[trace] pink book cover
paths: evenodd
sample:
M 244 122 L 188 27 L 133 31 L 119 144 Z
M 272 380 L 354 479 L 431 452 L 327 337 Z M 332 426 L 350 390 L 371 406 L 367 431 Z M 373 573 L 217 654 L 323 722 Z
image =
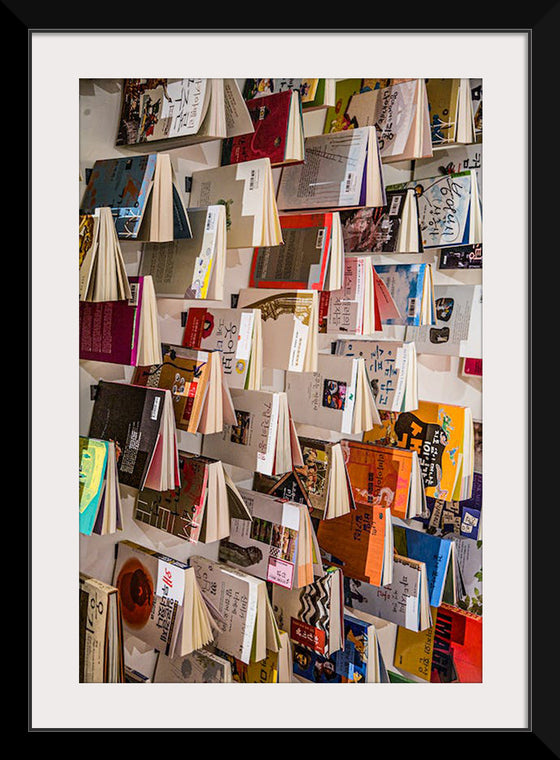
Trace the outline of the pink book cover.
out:
M 79 317 L 79 359 L 136 366 L 143 286 L 143 277 L 130 277 L 129 280 L 133 298 L 129 300 L 98 302 L 81 301 Z

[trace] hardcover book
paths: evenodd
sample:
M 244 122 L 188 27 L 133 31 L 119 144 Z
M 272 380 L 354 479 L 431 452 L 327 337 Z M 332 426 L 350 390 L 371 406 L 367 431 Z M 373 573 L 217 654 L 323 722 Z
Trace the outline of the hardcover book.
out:
M 279 246 L 255 248 L 249 278 L 249 287 L 254 288 L 274 288 L 324 290 L 335 290 L 342 287 L 342 279 L 344 252 L 339 212 L 279 215 L 284 243 Z
M 237 248 L 278 245 L 282 243 L 282 236 L 274 187 L 271 163 L 269 157 L 266 157 L 240 163 L 193 171 L 189 207 L 197 207 L 221 204 L 226 208 L 226 248 Z
M 163 389 L 143 387 L 138 385 L 100 380 L 97 386 L 88 437 L 110 441 L 114 441 L 118 454 L 117 462 L 118 476 L 120 484 L 140 489 L 146 486 L 159 490 L 165 490 L 179 486 L 177 443 L 171 392 Z
M 190 223 L 174 173 L 169 154 L 151 154 L 95 160 L 80 206 L 80 214 L 93 214 L 97 208 L 108 206 L 114 218 L 118 237 L 122 239 L 141 239 L 161 242 L 191 237 Z
M 245 101 L 253 126 L 253 132 L 226 139 L 222 142 L 221 165 L 234 164 L 261 158 L 268 157 L 273 168 L 304 161 L 304 130 L 300 95 L 297 89 L 267 94 L 261 93 L 259 97 Z
M 139 274 L 152 276 L 156 295 L 162 298 L 197 299 L 209 299 L 222 300 L 224 293 L 224 282 L 226 262 L 226 220 L 225 207 L 221 205 L 213 205 L 203 208 L 190 208 L 188 213 L 193 235 L 189 238 L 180 238 L 165 242 L 143 243 Z

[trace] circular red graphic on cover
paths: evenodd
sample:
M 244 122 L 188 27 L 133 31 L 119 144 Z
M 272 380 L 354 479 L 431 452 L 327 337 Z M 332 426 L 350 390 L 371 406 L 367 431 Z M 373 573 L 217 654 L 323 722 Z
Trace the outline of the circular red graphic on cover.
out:
M 115 585 L 119 590 L 121 598 L 123 618 L 130 627 L 138 629 L 143 627 L 148 620 L 152 609 L 154 591 L 153 582 L 150 574 L 138 559 L 132 557 L 123 564 Z

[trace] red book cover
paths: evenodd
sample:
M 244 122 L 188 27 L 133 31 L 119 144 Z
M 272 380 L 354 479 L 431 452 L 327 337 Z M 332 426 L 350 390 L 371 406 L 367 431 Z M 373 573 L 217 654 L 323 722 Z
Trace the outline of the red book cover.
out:
M 328 266 L 332 234 L 333 216 L 332 211 L 323 213 L 308 213 L 281 215 L 279 219 L 282 230 L 283 244 L 278 246 L 256 247 L 254 250 L 249 279 L 249 287 L 287 289 L 291 288 L 323 290 Z
M 287 90 L 250 100 L 246 102 L 254 128 L 254 132 L 232 138 L 223 142 L 222 164 L 233 164 L 268 157 L 272 166 L 283 166 L 285 161 L 287 131 L 292 100 L 292 90 Z
M 130 366 L 136 366 L 139 335 L 140 315 L 143 285 L 143 277 L 130 277 L 129 280 L 133 298 L 129 300 L 100 302 L 80 301 L 79 310 L 79 359 L 119 364 Z
M 431 682 L 482 683 L 482 617 L 467 611 L 443 602 L 437 609 L 434 637 L 431 676 Z
M 189 309 L 186 323 L 183 335 L 182 345 L 186 347 L 198 349 L 200 348 L 202 338 L 204 333 L 207 308 L 194 307 Z

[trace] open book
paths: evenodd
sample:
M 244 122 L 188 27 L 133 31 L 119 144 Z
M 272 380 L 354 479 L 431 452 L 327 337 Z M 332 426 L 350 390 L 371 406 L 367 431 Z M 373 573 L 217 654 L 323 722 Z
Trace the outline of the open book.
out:
M 124 629 L 127 635 L 135 637 L 165 656 L 185 655 L 209 643 L 214 638 L 215 622 L 203 598 L 193 569 L 185 563 L 131 541 L 126 540 L 118 543 L 112 583 L 118 588 L 121 598 Z
M 410 264 L 376 264 L 374 266 L 375 272 L 382 281 L 397 310 L 397 314 L 385 319 L 384 323 L 390 325 L 433 325 L 435 320 L 435 303 L 432 266 L 428 263 Z
M 235 409 L 236 423 L 232 425 L 226 423 L 222 432 L 211 435 L 205 435 L 202 442 L 202 454 L 253 472 L 257 471 L 269 475 L 289 472 L 296 466 L 302 464 L 301 451 L 289 408 L 286 392 L 264 391 L 254 391 L 232 388 L 231 395 Z
M 360 357 L 334 356 L 330 354 L 319 354 L 317 372 L 287 372 L 285 388 L 294 421 L 347 434 L 361 433 L 381 423 L 366 371 L 364 360 Z
M 124 654 L 122 613 L 120 596 L 117 588 L 80 571 L 79 579 L 79 683 L 124 683 Z
M 131 299 L 131 294 L 121 249 L 111 209 L 107 207 L 95 208 L 93 213 L 80 215 L 79 230 L 79 291 L 80 301 L 114 301 Z
M 225 423 L 231 424 L 235 419 L 233 404 L 228 386 L 224 378 L 220 351 L 202 351 L 172 344 L 163 344 L 162 348 L 163 358 L 161 363 L 149 366 L 137 366 L 132 382 L 139 385 L 167 389 L 172 393 L 176 428 L 192 433 L 215 433 L 222 430 Z
M 239 248 L 266 245 L 279 245 L 283 240 L 278 215 L 270 158 L 266 157 L 240 163 L 193 171 L 189 207 L 196 207 L 220 204 L 226 205 L 226 248 Z
M 431 140 L 434 147 L 444 146 L 454 143 L 475 143 L 475 128 L 470 80 L 466 78 L 429 78 L 425 80 L 429 109 Z
M 305 163 L 283 167 L 279 182 L 277 196 L 278 207 L 281 211 L 315 209 L 339 210 L 345 208 L 371 206 L 385 206 L 386 200 L 384 177 L 375 127 L 367 126 L 362 128 L 327 134 L 305 137 Z
M 191 556 L 190 563 L 196 575 L 203 596 L 213 613 L 218 629 L 214 638 L 214 643 L 216 647 L 248 664 L 265 659 L 268 650 L 277 652 L 280 647 L 280 634 L 272 610 L 265 581 L 248 574 L 229 564 L 213 561 L 201 556 Z
M 131 296 L 129 300 L 106 301 L 79 301 L 79 359 L 133 366 L 145 364 L 155 364 L 162 361 L 161 347 L 156 296 L 151 276 L 129 277 Z
M 129 147 L 150 145 L 152 149 L 168 149 L 253 132 L 253 127 L 248 111 L 236 80 L 219 78 L 161 79 L 125 79 L 122 88 L 122 103 L 116 145 Z
M 191 237 L 191 230 L 188 217 L 169 154 L 165 153 L 152 153 L 145 155 L 100 159 L 95 162 L 80 205 L 80 214 L 93 214 L 98 207 L 110 207 L 114 219 L 118 237 L 124 239 L 135 239 L 162 242 Z
M 122 511 L 120 489 L 118 477 L 116 451 L 114 442 L 89 438 L 85 436 L 79 436 L 80 469 L 79 474 L 79 530 L 83 535 L 116 533 L 122 526 Z
M 263 78 L 246 78 L 242 96 L 249 100 L 275 93 L 294 89 L 299 92 L 303 111 L 310 111 L 335 106 L 335 79 L 319 78 Z
M 230 388 L 244 388 L 250 390 L 260 390 L 262 381 L 263 341 L 260 309 L 246 308 L 192 307 L 188 309 L 182 344 L 187 347 L 209 351 L 220 351 L 224 376 Z
M 139 489 L 147 486 L 161 492 L 180 485 L 178 474 L 177 440 L 172 398 L 170 390 L 135 385 L 122 382 L 109 382 L 101 379 L 97 386 L 88 437 L 114 441 L 116 447 L 120 454 L 117 461 L 119 484 Z
M 277 167 L 304 161 L 304 128 L 299 90 L 286 90 L 281 92 L 266 94 L 246 102 L 253 126 L 251 133 L 222 140 L 221 165 L 238 163 L 268 156 L 272 167 Z
M 133 514 L 133 518 L 140 523 L 154 527 L 191 543 L 209 543 L 228 537 L 231 519 L 250 521 L 251 516 L 239 491 L 220 461 L 210 459 L 197 455 L 179 451 L 179 470 L 181 483 L 180 487 L 162 492 L 147 488 L 140 490 L 136 498 Z
M 263 347 L 262 361 L 263 367 L 281 369 L 297 372 L 306 372 L 315 370 L 317 365 L 318 305 L 318 293 L 314 290 L 295 290 L 279 289 L 243 288 L 239 291 L 238 309 L 260 309 Z
M 284 241 L 282 245 L 270 247 L 258 247 L 254 250 L 249 280 L 249 286 L 253 288 L 272 288 L 334 290 L 342 287 L 344 256 L 344 247 L 339 212 L 328 212 L 319 213 L 284 214 L 279 216 Z
M 166 242 L 143 243 L 140 270 L 140 275 L 152 275 L 156 296 L 163 298 L 200 299 L 209 299 L 222 300 L 224 293 L 224 282 L 226 262 L 226 219 L 225 208 L 222 204 L 199 208 L 190 208 L 188 213 L 193 235 L 189 238 L 179 238 Z
M 356 339 L 338 339 L 332 343 L 332 353 L 336 355 L 351 356 L 359 356 L 364 358 L 367 373 L 378 410 L 397 411 L 408 411 L 418 408 L 418 385 L 416 344 L 410 339 L 403 341 L 381 338 L 376 340 L 361 338 Z
M 313 581 L 314 567 L 317 574 L 323 573 L 316 536 L 307 506 L 288 501 L 240 487 L 239 492 L 251 516 L 252 521 L 232 519 L 228 539 L 221 539 L 218 559 L 235 565 L 255 576 L 287 588 L 298 588 Z

